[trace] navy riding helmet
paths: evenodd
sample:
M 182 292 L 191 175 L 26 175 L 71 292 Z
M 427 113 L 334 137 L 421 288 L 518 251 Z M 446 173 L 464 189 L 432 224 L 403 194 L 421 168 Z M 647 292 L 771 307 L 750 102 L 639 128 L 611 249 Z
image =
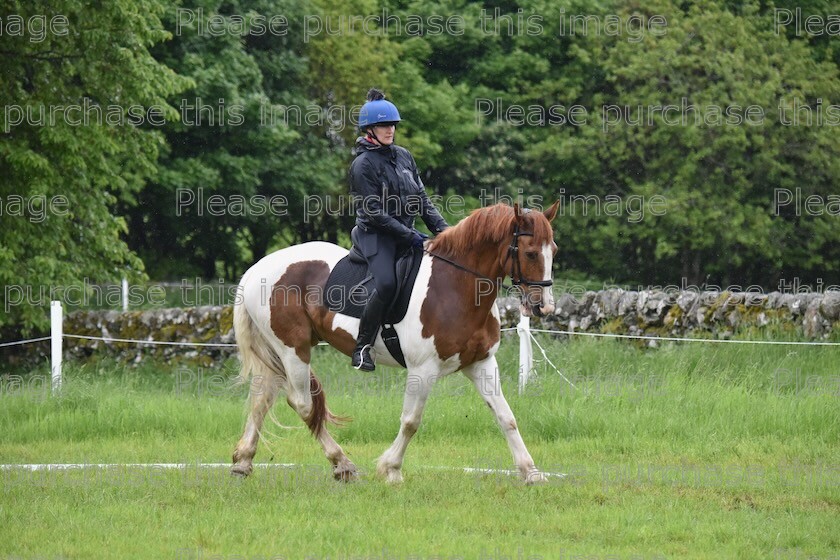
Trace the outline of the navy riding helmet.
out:
M 379 99 L 371 101 L 367 101 L 362 107 L 359 114 L 359 129 L 363 130 L 370 126 L 385 124 L 394 124 L 401 121 L 400 116 L 396 106 L 392 103 L 384 99 Z

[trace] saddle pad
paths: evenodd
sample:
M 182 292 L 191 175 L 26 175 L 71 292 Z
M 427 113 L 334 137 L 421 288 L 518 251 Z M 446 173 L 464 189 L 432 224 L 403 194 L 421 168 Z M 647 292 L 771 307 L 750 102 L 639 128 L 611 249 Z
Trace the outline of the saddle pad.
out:
M 373 277 L 369 275 L 367 263 L 352 262 L 349 255 L 343 258 L 336 264 L 329 277 L 325 288 L 324 299 L 325 306 L 332 311 L 353 317 L 360 318 L 368 298 L 368 294 L 374 289 Z M 399 258 L 396 265 L 397 277 L 397 288 L 396 299 L 385 314 L 384 323 L 391 324 L 398 323 L 404 318 L 407 311 L 411 294 L 422 259 L 422 250 L 414 249 Z

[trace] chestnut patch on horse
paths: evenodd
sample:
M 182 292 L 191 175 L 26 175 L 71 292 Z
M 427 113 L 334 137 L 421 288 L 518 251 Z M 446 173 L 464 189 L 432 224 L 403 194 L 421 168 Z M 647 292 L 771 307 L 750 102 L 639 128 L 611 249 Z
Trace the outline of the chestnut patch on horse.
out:
M 324 289 L 331 270 L 325 261 L 312 260 L 293 263 L 273 286 L 270 302 L 271 314 L 270 326 L 275 335 L 287 346 L 295 348 L 297 356 L 303 361 L 308 363 L 311 355 L 310 348 L 325 339 L 345 354 L 351 353 L 355 343 L 354 337 L 342 329 L 331 330 L 334 314 L 323 306 Z
M 489 306 L 495 305 L 495 298 L 481 298 L 488 301 L 482 305 L 487 307 L 486 313 L 476 313 L 474 309 L 465 308 L 465 304 L 471 307 L 475 298 L 475 278 L 438 260 L 432 260 L 432 270 L 427 295 L 421 308 L 420 316 L 424 339 L 434 335 L 435 348 L 440 359 L 445 360 L 459 353 L 460 365 L 463 367 L 488 357 L 490 350 L 500 339 L 500 324 L 492 314 Z

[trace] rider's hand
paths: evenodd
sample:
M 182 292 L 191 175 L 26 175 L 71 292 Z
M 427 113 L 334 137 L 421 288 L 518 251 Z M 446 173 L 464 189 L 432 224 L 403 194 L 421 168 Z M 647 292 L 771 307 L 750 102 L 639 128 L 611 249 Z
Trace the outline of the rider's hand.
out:
M 422 248 L 426 239 L 429 238 L 419 232 L 415 231 L 412 238 L 411 246 L 415 248 Z

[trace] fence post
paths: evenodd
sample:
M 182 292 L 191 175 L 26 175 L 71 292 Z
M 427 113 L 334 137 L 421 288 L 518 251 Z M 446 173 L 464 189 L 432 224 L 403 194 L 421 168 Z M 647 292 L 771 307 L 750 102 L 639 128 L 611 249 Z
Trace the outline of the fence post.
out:
M 533 352 L 530 331 L 530 317 L 521 314 L 517 329 L 520 340 L 519 365 L 519 394 L 523 393 L 530 374 L 533 368 Z
M 128 311 L 128 284 L 127 279 L 123 276 L 121 285 L 122 303 L 122 311 L 124 312 Z
M 62 383 L 62 355 L 63 333 L 63 311 L 61 301 L 51 301 L 51 369 L 52 391 L 54 395 L 60 390 Z

